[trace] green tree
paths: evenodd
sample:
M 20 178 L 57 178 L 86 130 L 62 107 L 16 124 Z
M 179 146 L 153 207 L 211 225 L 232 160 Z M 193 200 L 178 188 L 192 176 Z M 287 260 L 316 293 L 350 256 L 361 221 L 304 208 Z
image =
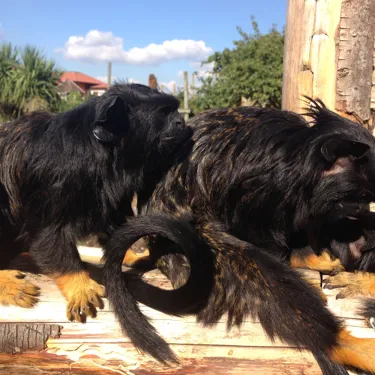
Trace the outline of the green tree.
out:
M 36 47 L 27 46 L 20 52 L 21 64 L 14 71 L 14 75 L 13 79 L 14 85 L 14 99 L 17 104 L 18 109 L 20 113 L 31 112 L 37 110 L 47 110 L 54 111 L 58 108 L 58 104 L 60 100 L 56 87 L 62 72 L 56 68 L 55 62 L 51 60 L 47 60 Z
M 18 54 L 17 50 L 11 43 L 1 44 L 0 51 L 0 120 L 6 120 L 12 117 L 16 111 L 16 108 L 12 100 L 12 75 L 15 68 L 19 63 L 17 58 Z
M 56 68 L 54 61 L 48 59 L 35 47 L 31 46 L 27 46 L 20 51 L 9 44 L 2 46 L 0 50 L 0 71 L 6 73 L 0 81 L 0 106 L 3 119 L 10 119 L 31 111 L 40 110 L 57 111 L 60 102 L 60 98 L 57 91 L 57 85 L 62 72 Z
M 245 33 L 241 28 L 237 27 L 241 39 L 233 42 L 235 48 L 213 53 L 203 64 L 213 64 L 213 68 L 208 77 L 200 79 L 202 85 L 197 91 L 196 105 L 198 110 L 202 110 L 217 107 L 232 107 L 240 105 L 242 96 L 247 99 L 254 105 L 279 108 L 281 103 L 282 76 L 284 32 L 279 32 L 274 25 L 268 34 L 261 34 L 256 21 L 252 18 L 253 34 Z
M 57 111 L 55 112 L 64 112 L 72 109 L 82 104 L 93 96 L 89 95 L 85 97 L 82 96 L 81 93 L 77 92 L 72 92 L 67 95 L 66 99 L 60 100 Z

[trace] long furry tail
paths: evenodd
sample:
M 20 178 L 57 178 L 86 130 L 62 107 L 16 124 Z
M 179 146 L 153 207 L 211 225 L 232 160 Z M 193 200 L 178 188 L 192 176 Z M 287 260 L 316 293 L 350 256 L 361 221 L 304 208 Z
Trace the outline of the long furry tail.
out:
M 323 303 L 319 295 L 302 279 L 300 275 L 287 264 L 272 255 L 276 249 L 262 249 L 240 240 L 226 232 L 220 225 L 213 224 L 205 228 L 205 236 L 217 254 L 217 266 L 214 287 L 207 305 L 198 315 L 198 320 L 207 325 L 215 324 L 224 313 L 228 313 L 228 327 L 235 325 L 241 325 L 246 316 L 257 317 L 268 336 L 272 339 L 277 337 L 283 341 L 301 348 L 306 348 L 310 350 L 319 364 L 324 375 L 348 374 L 344 366 L 374 373 L 375 369 L 375 361 L 372 356 L 375 340 L 369 339 L 359 339 L 352 336 L 347 332 L 342 324 L 329 310 Z
M 202 234 L 207 243 L 215 254 L 215 266 L 211 290 L 205 302 L 196 313 L 198 321 L 207 326 L 215 325 L 225 313 L 228 317 L 228 330 L 234 325 L 240 326 L 247 316 L 258 318 L 268 336 L 272 339 L 278 338 L 285 342 L 301 348 L 308 348 L 315 357 L 325 375 L 342 375 L 347 374 L 346 366 L 373 372 L 375 368 L 375 361 L 369 358 L 374 340 L 356 339 L 345 330 L 341 323 L 325 306 L 319 296 L 301 277 L 298 273 L 271 253 L 273 249 L 262 249 L 243 241 L 227 233 L 226 229 L 218 224 L 211 223 L 202 227 Z M 139 293 L 136 298 L 152 308 L 158 308 L 157 304 L 153 304 L 149 294 L 146 296 Z M 178 313 L 176 306 L 174 313 Z
M 122 261 L 126 252 L 136 240 L 144 236 L 157 235 L 164 237 L 179 246 L 169 247 L 164 251 L 160 249 L 160 254 L 152 254 L 157 257 L 171 251 L 180 252 L 186 256 L 192 264 L 199 264 L 197 249 L 201 243 L 201 240 L 189 222 L 190 217 L 182 217 L 174 219 L 167 215 L 160 213 L 132 218 L 123 226 L 115 231 L 104 248 L 104 282 L 108 299 L 113 307 L 116 316 L 124 332 L 131 340 L 136 347 L 152 356 L 159 361 L 164 363 L 173 362 L 178 362 L 177 357 L 139 309 L 137 302 L 129 290 L 129 284 L 133 278 L 127 274 L 122 272 Z M 198 282 L 200 278 L 195 272 L 193 266 L 189 286 L 193 283 L 197 283 L 193 290 L 199 290 Z M 169 292 L 164 289 L 160 292 Z M 195 298 L 191 298 L 192 303 Z

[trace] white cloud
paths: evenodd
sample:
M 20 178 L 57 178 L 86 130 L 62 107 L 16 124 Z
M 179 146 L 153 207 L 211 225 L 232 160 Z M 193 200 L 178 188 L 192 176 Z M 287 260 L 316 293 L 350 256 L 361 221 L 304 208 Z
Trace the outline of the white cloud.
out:
M 199 79 L 195 79 L 195 86 L 198 87 L 201 85 L 199 78 L 206 78 L 213 75 L 212 71 L 215 63 L 211 63 L 205 64 L 201 66 L 201 62 L 197 61 L 193 61 L 189 63 L 191 67 L 195 68 L 194 72 L 196 76 Z M 178 76 L 179 80 L 183 80 L 184 72 L 183 70 L 179 70 L 177 73 L 177 78 Z M 188 78 L 189 78 L 189 82 L 191 82 L 191 77 L 192 73 L 189 73 Z
M 133 78 L 130 78 L 126 80 L 128 83 L 135 83 L 140 84 L 141 82 Z
M 197 77 L 202 78 L 206 78 L 211 75 L 212 75 L 212 71 L 214 67 L 214 63 L 213 62 L 211 63 L 205 64 L 201 66 L 201 63 L 199 62 L 191 62 L 190 65 L 194 68 L 196 68 L 196 73 Z
M 70 36 L 64 47 L 55 51 L 63 54 L 66 59 L 78 60 L 89 62 L 105 62 L 109 61 L 137 65 L 154 65 L 173 60 L 181 60 L 198 61 L 203 60 L 213 53 L 212 47 L 208 47 L 204 41 L 190 40 L 167 40 L 160 44 L 152 43 L 145 47 L 135 47 L 125 51 L 124 47 L 123 38 L 115 36 L 112 32 L 104 32 L 96 30 L 91 30 L 84 36 Z
M 105 83 L 107 83 L 107 76 L 98 76 L 96 77 L 95 78 Z M 116 79 L 116 77 L 115 76 L 111 76 L 111 82 L 113 83 Z
M 172 80 L 168 82 L 160 82 L 159 85 L 163 87 L 163 91 L 169 91 L 167 92 L 173 93 L 175 89 L 177 92 L 178 87 L 177 82 L 174 80 Z M 168 90 L 165 90 L 166 89 Z
M 133 78 L 122 78 L 118 80 L 121 82 L 136 83 L 141 83 L 141 82 Z M 107 76 L 96 76 L 95 78 L 103 82 L 107 83 Z M 111 76 L 111 82 L 114 83 L 118 78 L 119 77 L 113 76 Z

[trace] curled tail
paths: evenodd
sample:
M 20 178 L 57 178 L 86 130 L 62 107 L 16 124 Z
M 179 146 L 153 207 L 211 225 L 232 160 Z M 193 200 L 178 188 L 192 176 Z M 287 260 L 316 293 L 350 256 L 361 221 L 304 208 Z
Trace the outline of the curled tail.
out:
M 271 253 L 273 249 L 262 249 L 241 240 L 227 233 L 222 226 L 214 224 L 202 226 L 202 234 L 207 243 L 215 254 L 215 266 L 210 294 L 196 314 L 199 322 L 206 326 L 211 326 L 217 323 L 225 313 L 228 317 L 228 329 L 235 325 L 240 326 L 247 316 L 258 318 L 267 335 L 272 339 L 278 338 L 287 343 L 300 348 L 306 348 L 311 351 L 325 375 L 341 375 L 348 374 L 345 366 L 373 372 L 375 368 L 375 361 L 371 355 L 374 340 L 358 339 L 350 335 L 344 328 L 341 323 L 326 307 L 320 297 L 301 277 L 298 273 Z M 158 308 L 157 304 L 150 303 L 151 298 L 140 293 L 135 297 L 152 308 Z M 186 306 L 182 306 L 181 313 L 186 312 Z M 178 313 L 176 305 L 174 313 Z
M 145 216 L 139 216 L 132 218 L 123 226 L 114 232 L 104 249 L 104 266 L 103 273 L 107 296 L 114 309 L 115 314 L 124 332 L 131 340 L 136 347 L 152 356 L 159 361 L 164 363 L 171 362 L 178 362 L 177 357 L 139 309 L 137 302 L 129 290 L 129 284 L 133 278 L 122 271 L 122 261 L 126 252 L 136 240 L 144 236 L 157 235 L 164 237 L 178 245 L 172 248 L 174 251 L 183 253 L 193 265 L 199 263 L 196 253 L 201 241 L 197 234 L 189 223 L 190 217 L 182 217 L 178 219 L 173 219 L 169 216 L 164 214 L 153 214 Z M 169 246 L 166 250 L 160 249 L 160 254 L 152 254 L 158 257 L 172 250 Z M 192 271 L 191 279 L 194 284 L 200 279 Z M 139 280 L 141 285 L 147 284 Z

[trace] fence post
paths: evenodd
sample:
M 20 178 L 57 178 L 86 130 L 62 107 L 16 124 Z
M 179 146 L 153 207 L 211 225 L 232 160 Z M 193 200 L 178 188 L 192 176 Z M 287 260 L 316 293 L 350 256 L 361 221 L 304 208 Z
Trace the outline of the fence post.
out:
M 186 71 L 184 71 L 184 108 L 185 112 L 184 113 L 184 117 L 185 121 L 188 121 L 189 117 L 189 111 L 188 113 L 189 108 L 188 103 L 188 72 Z
M 108 62 L 107 79 L 107 81 L 108 89 L 111 85 L 111 79 L 112 67 L 112 63 L 110 62 Z

